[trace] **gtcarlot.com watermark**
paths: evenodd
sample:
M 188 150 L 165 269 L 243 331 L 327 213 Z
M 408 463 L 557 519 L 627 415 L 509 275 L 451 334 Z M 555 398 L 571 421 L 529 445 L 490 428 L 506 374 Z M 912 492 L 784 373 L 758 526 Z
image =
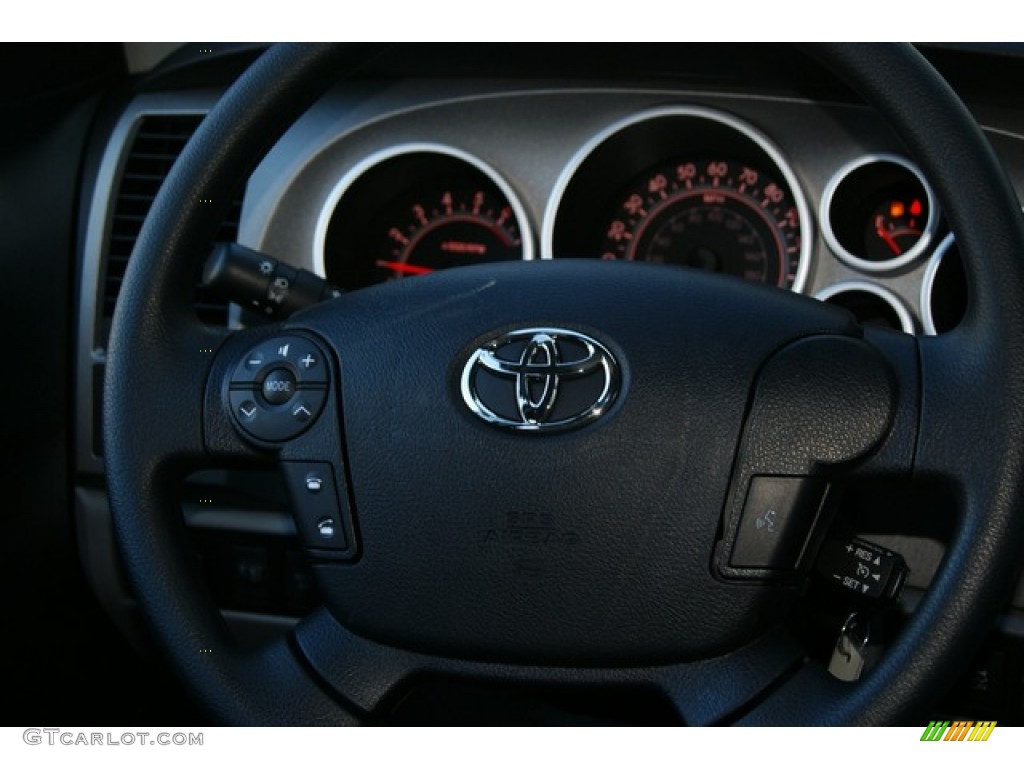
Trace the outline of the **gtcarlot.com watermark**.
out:
M 68 730 L 57 728 L 27 728 L 22 735 L 23 740 L 27 745 L 72 746 L 204 746 L 204 733 L 130 731 L 112 732 L 91 732 Z

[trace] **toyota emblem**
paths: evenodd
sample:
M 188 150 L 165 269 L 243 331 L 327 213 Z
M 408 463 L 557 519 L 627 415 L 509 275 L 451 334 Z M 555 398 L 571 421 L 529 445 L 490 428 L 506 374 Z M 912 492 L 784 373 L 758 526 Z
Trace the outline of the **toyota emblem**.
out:
M 581 426 L 605 414 L 618 395 L 620 382 L 618 363 L 607 348 L 587 335 L 570 330 L 549 328 L 530 328 L 503 334 L 481 346 L 471 354 L 464 367 L 461 379 L 461 393 L 466 404 L 473 413 L 490 424 L 515 430 L 536 431 L 555 430 Z

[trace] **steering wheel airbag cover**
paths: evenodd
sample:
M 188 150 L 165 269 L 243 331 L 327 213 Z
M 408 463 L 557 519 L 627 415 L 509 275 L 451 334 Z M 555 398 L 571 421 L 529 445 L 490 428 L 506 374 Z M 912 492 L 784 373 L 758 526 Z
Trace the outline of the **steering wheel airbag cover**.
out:
M 753 381 L 767 358 L 793 340 L 816 334 L 859 334 L 849 315 L 817 301 L 725 278 L 661 266 L 570 259 L 464 268 L 365 290 L 295 318 L 330 339 L 340 362 L 345 442 L 363 555 L 357 564 L 320 568 L 330 585 L 328 603 L 352 631 L 392 645 L 459 657 L 550 664 L 644 664 L 705 657 L 743 644 L 780 612 L 791 595 L 759 585 L 723 582 L 710 566 Z M 466 360 L 488 338 L 537 324 L 587 334 L 612 351 L 621 369 L 620 393 L 610 412 L 580 429 L 554 433 L 509 432 L 484 423 L 467 408 L 458 386 Z M 827 398 L 841 391 L 833 387 L 814 394 Z

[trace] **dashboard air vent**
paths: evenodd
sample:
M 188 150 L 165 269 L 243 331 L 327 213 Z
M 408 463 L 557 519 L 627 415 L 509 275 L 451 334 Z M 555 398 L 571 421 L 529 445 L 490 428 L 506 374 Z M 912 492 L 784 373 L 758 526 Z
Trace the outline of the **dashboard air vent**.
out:
M 142 120 L 128 150 L 117 185 L 107 249 L 102 301 L 102 313 L 105 329 L 108 330 L 129 258 L 144 220 L 159 189 L 177 158 L 204 117 L 199 114 L 146 115 Z M 205 297 L 197 288 L 196 310 L 200 318 L 208 324 L 227 325 L 228 305 Z M 242 200 L 236 198 L 216 237 L 220 241 L 236 241 Z

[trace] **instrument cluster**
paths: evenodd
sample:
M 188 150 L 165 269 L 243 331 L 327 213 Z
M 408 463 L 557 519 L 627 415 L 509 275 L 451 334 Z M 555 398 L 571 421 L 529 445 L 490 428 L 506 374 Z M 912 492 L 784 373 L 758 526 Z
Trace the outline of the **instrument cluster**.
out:
M 541 213 L 531 216 L 511 172 L 463 148 L 439 142 L 400 143 L 372 152 L 336 180 L 320 212 L 314 245 L 313 268 L 346 291 L 383 282 L 421 276 L 436 270 L 503 260 L 586 258 L 647 262 L 703 270 L 814 296 L 847 308 L 862 322 L 912 333 L 939 333 L 956 325 L 965 310 L 966 292 L 955 246 L 927 180 L 911 160 L 895 152 L 864 153 L 837 164 L 813 196 L 787 151 L 758 126 L 724 109 L 674 103 L 640 110 L 611 122 L 578 146 L 552 182 Z M 913 273 L 920 294 L 911 301 L 892 288 L 892 281 Z M 839 268 L 827 285 L 811 279 L 828 259 Z

